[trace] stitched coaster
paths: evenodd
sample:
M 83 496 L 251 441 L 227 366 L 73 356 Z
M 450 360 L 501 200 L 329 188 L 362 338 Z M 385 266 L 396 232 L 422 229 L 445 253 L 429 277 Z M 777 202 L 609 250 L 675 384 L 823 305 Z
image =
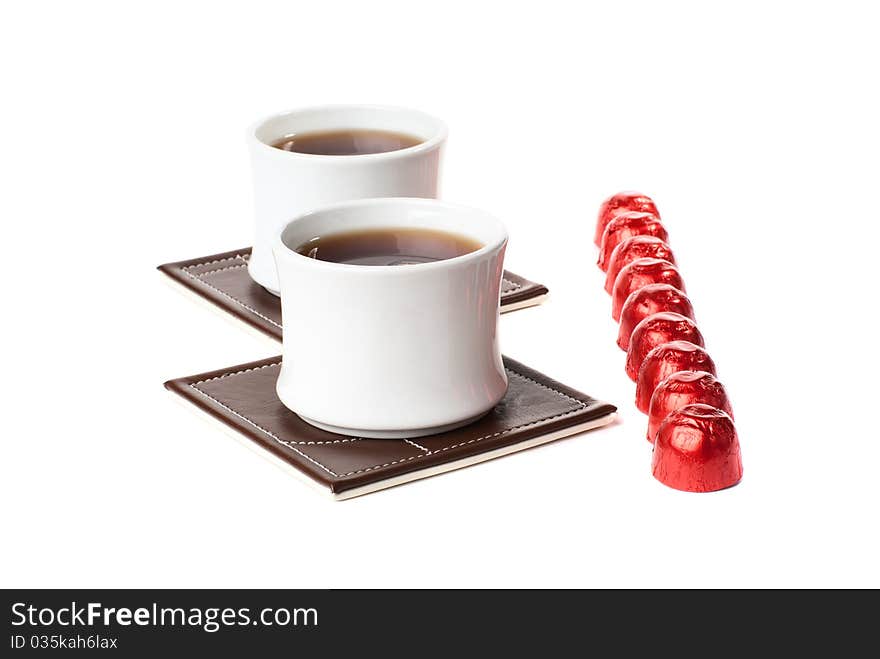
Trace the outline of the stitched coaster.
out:
M 509 377 L 509 389 L 503 400 L 484 417 L 469 426 L 416 440 L 368 440 L 329 433 L 310 426 L 282 405 L 274 391 L 282 358 L 276 357 L 225 369 L 167 381 L 166 387 L 233 429 L 283 466 L 306 476 L 336 499 L 345 499 L 477 463 L 607 424 L 613 419 L 616 408 L 563 385 L 511 359 L 503 358 Z
M 187 288 L 243 321 L 278 340 L 282 339 L 281 311 L 280 299 L 250 279 L 246 266 L 251 250 L 246 248 L 205 257 L 160 265 L 159 270 Z M 505 270 L 503 277 L 501 295 L 501 313 L 539 304 L 546 298 L 548 291 L 546 287 Z

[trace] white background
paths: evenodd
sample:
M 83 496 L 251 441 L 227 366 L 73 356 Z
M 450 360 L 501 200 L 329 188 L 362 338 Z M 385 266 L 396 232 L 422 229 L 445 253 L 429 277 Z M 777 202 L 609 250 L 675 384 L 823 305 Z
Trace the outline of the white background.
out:
M 0 138 L 0 211 L 4 248 L 2 472 L 0 585 L 9 587 L 674 586 L 880 586 L 877 508 L 880 501 L 877 254 L 880 193 L 876 20 L 856 3 L 737 3 L 725 11 L 703 3 L 616 3 L 601 10 L 573 3 L 324 2 L 20 3 L 4 8 L 0 31 L 3 70 Z M 279 109 L 328 102 L 375 102 L 417 107 L 444 118 L 450 127 L 442 196 L 489 210 L 507 221 L 511 235 L 507 266 L 552 288 L 549 303 L 502 318 L 504 352 L 576 388 L 620 405 L 619 425 L 496 461 L 343 503 L 332 503 L 216 430 L 164 392 L 163 380 L 275 355 L 280 350 L 166 287 L 155 265 L 250 245 L 252 200 L 243 131 L 253 120 Z M 656 198 L 708 345 L 732 398 L 744 457 L 745 479 L 734 489 L 706 496 L 675 492 L 652 479 L 645 417 L 636 411 L 592 242 L 596 209 L 605 195 L 631 187 Z

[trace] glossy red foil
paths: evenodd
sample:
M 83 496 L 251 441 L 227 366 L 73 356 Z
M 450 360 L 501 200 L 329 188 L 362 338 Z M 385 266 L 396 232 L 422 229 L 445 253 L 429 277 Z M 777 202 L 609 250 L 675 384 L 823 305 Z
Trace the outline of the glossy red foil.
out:
M 704 346 L 704 340 L 699 330 L 693 320 L 680 314 L 672 312 L 660 312 L 645 318 L 635 327 L 631 336 L 626 363 L 626 373 L 633 381 L 637 381 L 641 366 L 649 352 L 658 346 L 675 341 L 688 341 L 700 347 Z
M 666 242 L 668 238 L 667 232 L 658 218 L 653 214 L 641 212 L 628 211 L 617 215 L 607 225 L 603 234 L 598 265 L 603 272 L 607 270 L 611 255 L 616 246 L 631 237 L 644 235 L 657 237 Z
M 624 267 L 617 276 L 612 295 L 612 317 L 619 322 L 624 304 L 632 293 L 646 286 L 654 284 L 667 284 L 683 292 L 685 291 L 684 284 L 680 272 L 672 263 L 664 260 L 652 258 L 641 258 L 633 261 Z
M 628 348 L 631 334 L 636 325 L 647 316 L 663 311 L 676 312 L 695 320 L 692 304 L 686 295 L 680 290 L 668 284 L 650 284 L 632 292 L 627 298 L 622 307 L 619 320 L 620 324 L 617 344 L 625 352 Z
M 650 400 L 647 436 L 648 441 L 654 442 L 658 430 L 663 420 L 671 413 L 687 405 L 697 403 L 705 404 L 722 410 L 734 419 L 730 402 L 724 387 L 716 378 L 713 372 L 694 370 L 685 370 L 674 373 L 657 385 Z
M 618 213 L 629 211 L 636 211 L 652 213 L 659 218 L 659 214 L 653 200 L 648 196 L 636 191 L 622 191 L 608 198 L 600 206 L 594 239 L 596 245 L 601 246 L 602 236 L 607 225 Z
M 711 492 L 731 487 L 741 480 L 743 471 L 740 446 L 733 420 L 723 411 L 711 406 L 702 404 L 691 404 L 669 414 L 660 425 L 655 442 L 652 463 L 652 472 L 655 478 L 664 484 L 675 489 L 691 492 Z
M 659 345 L 653 349 L 647 354 L 640 367 L 637 381 L 636 402 L 637 408 L 645 414 L 649 412 L 652 396 L 657 386 L 676 372 L 689 370 L 696 371 L 704 371 L 715 374 L 716 368 L 714 362 L 704 348 L 688 341 L 679 340 Z
M 617 276 L 622 268 L 638 258 L 653 258 L 665 260 L 675 265 L 675 259 L 672 251 L 668 244 L 656 236 L 645 236 L 641 235 L 629 238 L 618 244 L 611 253 L 606 274 L 605 289 L 611 295 Z

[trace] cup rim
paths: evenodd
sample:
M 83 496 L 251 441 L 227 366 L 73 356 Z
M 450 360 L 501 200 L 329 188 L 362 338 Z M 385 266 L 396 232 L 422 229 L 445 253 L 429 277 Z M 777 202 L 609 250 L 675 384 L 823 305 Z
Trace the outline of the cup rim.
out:
M 253 144 L 266 149 L 282 157 L 316 161 L 337 162 L 362 162 L 366 160 L 383 160 L 412 155 L 433 149 L 445 141 L 448 135 L 448 128 L 445 122 L 431 114 L 416 109 L 400 106 L 377 104 L 322 104 L 324 105 L 303 106 L 271 114 L 253 123 L 248 129 L 247 138 Z M 346 155 L 312 154 L 287 151 L 273 147 L 257 137 L 257 131 L 268 122 L 284 117 L 307 112 L 335 111 L 340 110 L 358 110 L 360 109 L 374 111 L 404 112 L 421 116 L 435 124 L 435 135 L 415 145 L 387 152 Z
M 485 211 L 468 206 L 429 198 L 403 197 L 380 197 L 352 200 L 326 205 L 295 217 L 284 225 L 273 241 L 273 251 L 277 258 L 282 255 L 288 255 L 293 258 L 302 260 L 304 266 L 307 262 L 312 267 L 338 271 L 356 271 L 368 275 L 390 275 L 405 276 L 406 274 L 447 268 L 477 260 L 504 247 L 508 240 L 508 233 L 504 224 L 493 215 Z M 493 224 L 497 234 L 496 238 L 486 242 L 478 249 L 456 257 L 429 262 L 398 265 L 372 265 L 368 266 L 327 261 L 310 258 L 297 252 L 283 241 L 283 235 L 291 225 L 307 218 L 333 211 L 362 208 L 381 205 L 414 206 L 432 207 L 478 215 Z

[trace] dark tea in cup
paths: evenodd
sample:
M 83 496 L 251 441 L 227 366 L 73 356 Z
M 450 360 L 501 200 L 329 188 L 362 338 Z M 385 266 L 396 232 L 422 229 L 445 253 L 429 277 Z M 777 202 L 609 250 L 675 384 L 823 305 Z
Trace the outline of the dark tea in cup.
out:
M 471 238 L 445 231 L 423 228 L 377 228 L 347 231 L 313 238 L 297 247 L 295 251 L 305 256 L 324 261 L 356 265 L 373 266 L 408 265 L 425 263 L 453 258 L 473 252 L 481 248 L 482 244 Z
M 342 130 L 297 133 L 283 137 L 273 142 L 271 146 L 286 151 L 305 154 L 342 156 L 384 153 L 404 149 L 420 144 L 423 140 L 417 137 L 403 133 L 382 130 L 348 129 Z

